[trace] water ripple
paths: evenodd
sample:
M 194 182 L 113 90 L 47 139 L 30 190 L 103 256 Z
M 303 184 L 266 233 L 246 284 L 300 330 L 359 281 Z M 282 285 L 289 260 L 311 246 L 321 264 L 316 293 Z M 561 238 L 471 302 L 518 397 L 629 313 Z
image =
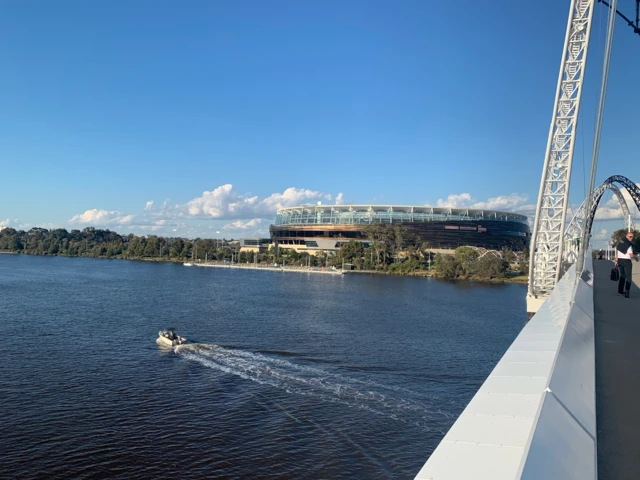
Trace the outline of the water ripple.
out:
M 58 479 L 219 478 L 231 479 L 412 478 L 523 325 L 513 319 L 513 311 L 525 311 L 521 286 L 463 288 L 449 283 L 391 277 L 355 276 L 340 279 L 204 269 L 186 269 L 181 266 L 132 262 L 0 255 L 0 313 L 5 334 L 14 340 L 6 344 L 0 368 L 0 397 L 3 401 L 0 478 Z M 167 352 L 153 343 L 158 329 L 171 324 L 190 338 L 211 342 Z

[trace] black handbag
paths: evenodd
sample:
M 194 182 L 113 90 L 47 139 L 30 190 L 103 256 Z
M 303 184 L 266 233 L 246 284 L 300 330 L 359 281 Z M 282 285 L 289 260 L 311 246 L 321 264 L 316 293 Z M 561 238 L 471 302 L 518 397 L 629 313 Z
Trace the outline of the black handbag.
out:
M 619 271 L 617 267 L 613 267 L 610 274 L 610 279 L 613 281 L 618 281 L 620 277 L 620 275 Z

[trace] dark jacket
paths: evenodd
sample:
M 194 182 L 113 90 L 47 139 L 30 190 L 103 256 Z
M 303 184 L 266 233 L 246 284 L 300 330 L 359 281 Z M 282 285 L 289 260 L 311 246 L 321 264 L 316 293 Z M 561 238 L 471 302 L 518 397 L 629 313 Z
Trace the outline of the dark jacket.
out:
M 631 242 L 630 242 L 626 239 L 625 239 L 618 243 L 617 247 L 617 251 L 623 254 L 627 254 L 629 247 L 634 247 L 633 246 Z M 634 249 L 632 248 L 632 253 L 635 253 Z

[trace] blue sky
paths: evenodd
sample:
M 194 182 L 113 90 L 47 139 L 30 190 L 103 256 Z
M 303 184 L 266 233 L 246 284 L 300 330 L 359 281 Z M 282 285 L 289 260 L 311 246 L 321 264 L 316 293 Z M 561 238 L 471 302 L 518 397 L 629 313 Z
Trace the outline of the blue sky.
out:
M 533 9 L 524 2 L 503 2 L 494 6 L 471 1 L 447 2 L 358 0 L 309 2 L 291 0 L 226 2 L 137 0 L 104 2 L 15 0 L 3 3 L 0 25 L 0 136 L 0 225 L 78 228 L 91 225 L 127 233 L 238 238 L 265 232 L 278 207 L 308 202 L 480 206 L 531 213 L 538 191 L 569 7 L 569 1 L 540 0 Z M 616 173 L 640 182 L 640 167 L 635 157 L 640 39 L 621 20 L 617 22 L 597 183 Z M 597 4 L 582 109 L 582 121 L 575 154 L 571 202 L 577 206 L 584 198 L 583 162 L 588 173 L 606 22 L 604 5 Z M 619 0 L 619 7 L 633 15 L 634 1 Z M 600 223 L 597 228 L 616 229 L 623 221 Z

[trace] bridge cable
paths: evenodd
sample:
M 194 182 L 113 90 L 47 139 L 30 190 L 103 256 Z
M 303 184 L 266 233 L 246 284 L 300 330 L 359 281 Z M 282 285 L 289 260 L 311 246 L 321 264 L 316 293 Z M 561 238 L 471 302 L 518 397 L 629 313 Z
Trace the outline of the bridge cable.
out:
M 594 139 L 589 187 L 586 199 L 585 212 L 591 212 L 591 205 L 593 190 L 594 190 L 601 136 L 607 87 L 611 53 L 615 23 L 617 0 L 612 0 L 609 16 L 606 41 L 604 55 L 604 62 L 602 76 L 602 81 L 596 123 L 596 131 L 594 135 Z M 584 227 L 576 269 L 576 279 L 580 278 L 580 273 L 582 272 L 584 264 L 585 252 L 588 246 L 589 236 L 589 232 Z
M 580 119 L 579 123 L 581 128 L 582 154 L 583 191 L 584 197 L 585 199 L 587 196 L 587 181 L 585 169 L 585 163 L 586 165 L 585 156 L 586 154 L 584 126 L 584 114 L 582 110 L 579 111 Z M 602 42 L 602 22 L 603 16 L 599 16 L 597 41 L 596 45 L 600 46 Z M 594 119 L 597 119 L 598 105 L 598 97 L 596 92 L 593 99 L 595 99 L 594 106 Z M 574 214 L 570 201 L 568 204 L 572 219 L 577 214 L 577 210 Z M 594 134 L 595 136 L 596 127 L 594 122 Z M 600 83 L 596 83 L 596 87 L 598 87 Z M 640 0 L 636 1 L 640 2 Z
M 584 123 L 585 122 L 581 121 L 582 139 L 582 149 L 583 183 L 584 198 L 587 198 L 587 181 L 585 169 L 585 150 L 586 152 L 585 144 Z M 599 16 L 598 25 L 597 45 L 600 47 L 602 43 L 602 30 L 603 16 Z M 594 92 L 594 120 L 597 118 L 598 106 L 598 98 L 597 93 Z M 594 135 L 595 135 L 596 126 L 594 121 Z M 580 116 L 583 117 L 583 113 L 584 112 L 580 111 Z M 596 90 L 599 84 L 596 80 Z
M 606 230 L 604 227 L 607 219 L 603 217 L 604 218 L 597 218 L 594 211 L 594 217 L 592 226 L 591 231 L 595 233 L 596 236 L 600 234 L 602 230 Z M 607 189 L 604 193 L 599 203 L 606 208 L 608 208 L 607 206 L 614 198 L 613 190 Z M 608 242 L 605 235 L 605 238 L 601 239 L 594 239 L 597 240 L 604 240 L 608 248 Z M 586 221 L 585 223 L 585 229 L 586 227 Z M 609 233 L 607 230 L 607 234 Z

